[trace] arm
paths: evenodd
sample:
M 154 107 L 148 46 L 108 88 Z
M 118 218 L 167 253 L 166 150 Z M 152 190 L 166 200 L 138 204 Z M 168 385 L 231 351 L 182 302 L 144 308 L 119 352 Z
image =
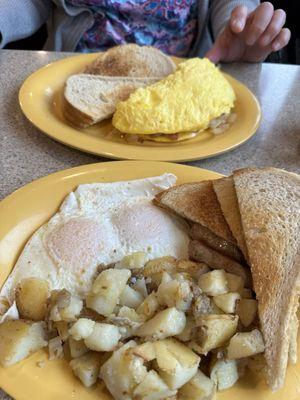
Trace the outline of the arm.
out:
M 39 29 L 39 27 L 45 23 L 49 17 L 52 5 L 51 0 L 1 0 L 0 13 L 0 48 L 4 47 L 7 43 L 21 39 L 29 36 Z
M 258 0 L 212 0 L 211 3 L 211 21 L 214 38 L 215 40 L 219 34 L 220 34 L 230 19 L 231 13 L 234 8 L 240 5 L 245 5 L 249 11 L 253 11 L 261 2 Z

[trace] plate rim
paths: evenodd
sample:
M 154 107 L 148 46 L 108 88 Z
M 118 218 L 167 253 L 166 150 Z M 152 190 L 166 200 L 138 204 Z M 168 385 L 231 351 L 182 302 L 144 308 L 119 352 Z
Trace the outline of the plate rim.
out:
M 222 74 L 228 79 L 233 81 L 236 85 L 240 85 L 247 93 L 257 112 L 256 118 L 251 128 L 245 137 L 224 148 L 214 151 L 210 151 L 201 155 L 188 155 L 188 150 L 186 155 L 180 155 L 172 156 L 172 150 L 170 146 L 165 149 L 168 153 L 166 156 L 162 155 L 153 158 L 145 156 L 134 156 L 135 146 L 126 143 L 123 151 L 110 151 L 106 149 L 99 151 L 93 149 L 93 143 L 89 143 L 88 136 L 84 142 L 77 145 L 75 141 L 70 138 L 64 138 L 64 131 L 60 128 L 61 134 L 53 133 L 52 127 L 49 128 L 35 118 L 30 109 L 26 104 L 27 88 L 43 71 L 54 66 L 68 62 L 76 61 L 76 59 L 88 59 L 92 60 L 97 57 L 97 53 L 84 53 L 62 58 L 49 63 L 36 70 L 27 77 L 23 82 L 18 93 L 18 101 L 22 112 L 29 121 L 33 125 L 42 133 L 56 141 L 71 148 L 100 157 L 109 158 L 115 160 L 133 160 L 179 162 L 185 162 L 205 159 L 215 157 L 233 150 L 251 139 L 256 133 L 260 125 L 262 118 L 262 113 L 259 101 L 253 92 L 243 83 L 229 74 L 222 71 Z M 76 131 L 76 127 L 69 126 Z M 109 141 L 107 141 L 107 147 L 109 147 Z M 152 150 L 155 151 L 155 147 L 151 147 Z M 124 155 L 128 149 L 127 156 Z M 177 60 L 180 58 L 172 57 Z M 131 148 L 132 153 L 128 152 Z M 147 151 L 145 147 L 143 151 Z M 121 142 L 119 145 L 123 145 Z
M 91 170 L 95 170 L 102 165 L 109 166 L 123 163 L 123 165 L 128 164 L 134 163 L 141 164 L 147 163 L 148 164 L 158 164 L 167 166 L 171 164 L 171 168 L 175 165 L 180 168 L 197 170 L 201 172 L 207 173 L 208 172 L 222 177 L 227 176 L 216 171 L 195 166 L 192 166 L 179 163 L 166 161 L 146 160 L 130 160 L 126 159 L 126 160 L 98 161 L 100 162 L 79 165 L 77 166 L 59 170 L 40 177 L 21 186 L 3 198 L 0 202 L 0 214 L 2 208 L 6 205 L 23 191 L 25 192 L 29 192 L 33 190 L 43 182 L 47 183 L 49 180 L 53 180 L 60 177 L 65 175 L 70 176 L 76 174 L 76 172 L 82 174 Z

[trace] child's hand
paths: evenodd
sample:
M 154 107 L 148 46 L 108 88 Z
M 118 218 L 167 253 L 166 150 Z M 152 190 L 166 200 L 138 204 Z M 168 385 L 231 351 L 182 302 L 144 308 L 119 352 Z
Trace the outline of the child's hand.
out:
M 283 27 L 286 20 L 286 15 L 284 11 L 280 9 L 276 10 L 270 2 L 264 2 L 249 14 L 246 6 L 238 6 L 232 12 L 230 20 L 224 30 L 217 38 L 213 46 L 206 55 L 211 61 L 216 62 L 222 61 L 226 62 L 239 61 L 257 62 L 262 61 L 273 51 L 277 51 L 286 46 L 289 41 L 291 34 L 290 30 Z

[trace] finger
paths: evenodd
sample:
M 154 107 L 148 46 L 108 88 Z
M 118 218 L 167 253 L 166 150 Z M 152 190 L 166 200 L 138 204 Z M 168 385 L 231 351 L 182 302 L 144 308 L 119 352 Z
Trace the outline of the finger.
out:
M 281 9 L 277 9 L 274 13 L 269 25 L 264 33 L 259 40 L 259 44 L 262 46 L 268 46 L 281 31 L 286 21 L 286 13 Z
M 206 57 L 211 61 L 214 63 L 218 63 L 223 57 L 223 53 L 224 53 L 221 47 L 216 44 L 218 43 L 215 43 L 211 49 L 206 53 L 205 57 Z
M 271 45 L 272 51 L 277 51 L 281 49 L 287 45 L 289 41 L 291 36 L 291 31 L 287 28 L 285 28 L 281 30 L 281 31 L 274 40 Z
M 248 10 L 246 6 L 242 5 L 241 5 L 234 8 L 231 14 L 230 21 L 230 29 L 235 33 L 239 33 L 243 31 L 245 27 L 248 13 Z
M 246 33 L 246 44 L 251 47 L 264 32 L 268 26 L 272 18 L 274 11 L 274 6 L 269 2 L 265 2 L 256 8 L 252 14 L 252 20 L 247 28 Z
M 227 35 L 228 37 L 229 29 L 227 26 L 224 31 L 219 35 L 211 49 L 206 53 L 205 57 L 209 58 L 211 62 L 217 63 L 225 58 L 227 53 L 226 38 Z

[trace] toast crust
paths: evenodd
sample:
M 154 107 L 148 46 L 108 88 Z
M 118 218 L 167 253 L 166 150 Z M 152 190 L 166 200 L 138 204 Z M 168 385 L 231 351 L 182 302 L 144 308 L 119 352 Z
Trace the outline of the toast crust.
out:
M 100 54 L 97 59 L 87 66 L 83 72 L 90 74 L 113 76 L 136 77 L 144 78 L 145 77 L 153 77 L 162 78 L 174 72 L 176 68 L 175 64 L 171 58 L 152 46 L 139 46 L 135 44 L 128 44 L 116 46 Z
M 248 253 L 243 230 L 237 199 L 232 176 L 214 180 L 213 183 L 213 188 L 215 192 L 223 214 L 231 231 L 237 242 L 239 247 L 243 254 L 246 260 L 248 256 Z
M 236 245 L 236 242 L 231 232 L 223 215 L 215 193 L 213 189 L 212 181 L 200 181 L 202 182 L 189 183 L 176 186 L 158 194 L 154 200 L 156 204 L 171 211 L 184 218 L 194 223 L 197 223 L 210 230 L 216 235 L 232 244 Z

